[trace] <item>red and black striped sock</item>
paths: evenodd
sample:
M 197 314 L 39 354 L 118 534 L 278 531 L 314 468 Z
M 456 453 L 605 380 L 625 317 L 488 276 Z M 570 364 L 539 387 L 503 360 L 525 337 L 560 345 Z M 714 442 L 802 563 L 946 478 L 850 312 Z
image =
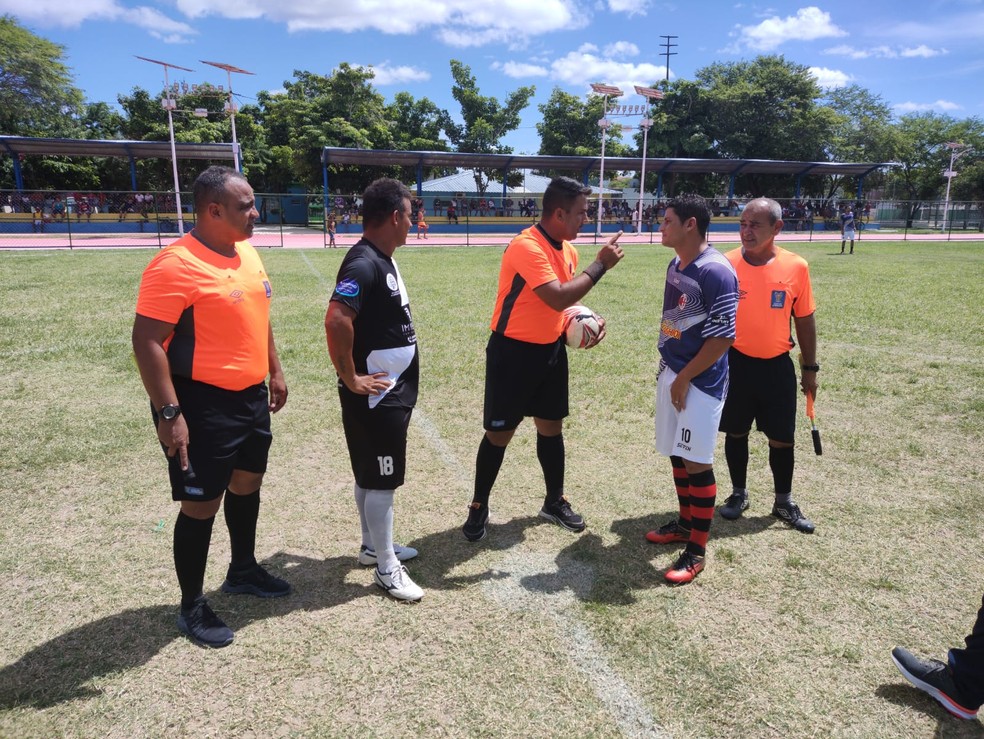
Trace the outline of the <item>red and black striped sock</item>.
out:
M 670 459 L 673 469 L 674 484 L 678 500 L 680 513 L 679 515 L 680 525 L 685 528 L 691 528 L 691 514 L 690 481 L 682 458 L 678 456 L 671 456 Z
M 713 469 L 689 475 L 690 509 L 692 520 L 692 527 L 690 539 L 685 550 L 699 556 L 704 556 L 712 521 L 717 490 Z

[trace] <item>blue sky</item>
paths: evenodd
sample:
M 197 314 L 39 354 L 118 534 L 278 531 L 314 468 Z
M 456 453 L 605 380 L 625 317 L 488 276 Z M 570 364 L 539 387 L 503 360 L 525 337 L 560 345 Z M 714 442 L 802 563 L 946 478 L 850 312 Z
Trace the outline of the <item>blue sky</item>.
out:
M 219 61 L 255 72 L 255 76 L 234 76 L 233 88 L 242 103 L 251 101 L 259 90 L 279 90 L 295 69 L 327 74 L 341 62 L 374 67 L 377 88 L 388 99 L 401 90 L 429 98 L 455 115 L 460 110 L 451 96 L 450 58 L 469 64 L 483 94 L 502 96 L 521 85 L 536 85 L 536 95 L 519 129 L 504 141 L 518 152 L 536 152 L 538 109 L 556 86 L 575 94 L 587 94 L 591 81 L 614 84 L 629 92 L 634 84 L 648 86 L 666 75 L 660 35 L 675 35 L 669 78 L 692 78 L 696 70 L 713 62 L 755 58 L 757 54 L 777 53 L 813 69 L 823 87 L 857 83 L 882 96 L 898 114 L 927 109 L 961 118 L 984 114 L 984 0 L 830 0 L 818 3 L 619 0 L 317 0 L 0 0 L 0 13 L 10 14 L 36 33 L 64 45 L 78 85 L 90 101 L 115 102 L 116 96 L 138 86 L 156 92 L 163 84 L 162 68 L 133 58 L 136 54 L 194 69 L 170 80 L 226 85 L 226 74 L 199 61 Z M 633 93 L 622 100 L 628 104 L 643 102 Z

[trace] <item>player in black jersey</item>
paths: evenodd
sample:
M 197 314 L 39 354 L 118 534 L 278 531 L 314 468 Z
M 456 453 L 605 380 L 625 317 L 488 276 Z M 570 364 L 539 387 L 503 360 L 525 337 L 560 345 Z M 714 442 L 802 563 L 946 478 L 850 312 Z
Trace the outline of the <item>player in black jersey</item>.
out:
M 358 560 L 365 565 L 376 564 L 375 583 L 398 599 L 416 601 L 423 597 L 423 590 L 412 581 L 402 562 L 417 556 L 417 550 L 393 544 L 393 506 L 395 489 L 404 483 L 407 431 L 418 392 L 419 365 L 416 337 L 406 288 L 392 254 L 405 242 L 411 226 L 411 193 L 397 180 L 382 178 L 372 183 L 363 195 L 363 236 L 349 251 L 341 265 L 327 311 L 325 325 L 329 355 L 337 373 L 343 425 L 355 480 L 355 497 L 362 525 L 362 545 Z

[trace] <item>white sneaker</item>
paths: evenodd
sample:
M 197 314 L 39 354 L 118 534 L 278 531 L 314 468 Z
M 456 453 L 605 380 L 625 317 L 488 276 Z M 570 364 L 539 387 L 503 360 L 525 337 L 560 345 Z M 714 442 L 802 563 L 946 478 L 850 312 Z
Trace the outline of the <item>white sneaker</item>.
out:
M 418 601 L 423 597 L 424 591 L 412 581 L 405 566 L 401 566 L 392 572 L 386 574 L 380 573 L 377 566 L 375 573 L 375 583 L 395 598 L 407 601 Z
M 364 566 L 373 566 L 378 565 L 376 551 L 362 544 L 358 557 L 359 563 Z M 418 550 L 411 547 L 405 547 L 394 543 L 394 551 L 399 561 L 406 561 L 415 558 L 418 554 Z

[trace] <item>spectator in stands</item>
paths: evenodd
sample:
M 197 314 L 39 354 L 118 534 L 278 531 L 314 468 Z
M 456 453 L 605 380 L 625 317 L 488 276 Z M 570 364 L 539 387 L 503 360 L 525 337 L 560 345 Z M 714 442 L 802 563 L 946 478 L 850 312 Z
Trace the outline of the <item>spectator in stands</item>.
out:
M 507 198 L 503 201 L 504 209 L 504 213 L 506 217 L 511 217 L 513 214 L 513 208 L 514 202 L 511 198 Z
M 454 200 L 451 200 L 447 207 L 447 216 L 448 224 L 450 225 L 452 221 L 457 225 L 459 223 L 457 209 Z

